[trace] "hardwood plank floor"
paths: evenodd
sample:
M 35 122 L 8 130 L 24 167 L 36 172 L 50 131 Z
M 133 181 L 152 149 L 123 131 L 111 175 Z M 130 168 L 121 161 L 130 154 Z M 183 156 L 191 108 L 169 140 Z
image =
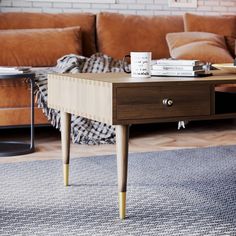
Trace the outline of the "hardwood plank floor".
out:
M 223 120 L 219 121 L 212 121 L 190 122 L 185 129 L 177 131 L 177 123 L 171 123 L 140 125 L 131 126 L 130 131 L 129 152 L 142 152 L 177 149 L 184 148 L 207 147 L 211 146 L 228 145 L 232 145 L 236 144 L 236 124 L 235 120 Z M 6 163 L 26 161 L 44 160 L 53 159 L 61 159 L 61 152 L 60 135 L 59 131 L 51 127 L 38 127 L 35 132 L 36 136 L 36 152 L 26 155 L 10 157 L 0 157 L 0 163 Z M 71 157 L 73 158 L 102 155 L 113 154 L 115 153 L 115 145 L 85 145 L 71 144 Z M 27 138 L 29 134 L 29 129 L 0 129 L 0 140 L 22 140 Z

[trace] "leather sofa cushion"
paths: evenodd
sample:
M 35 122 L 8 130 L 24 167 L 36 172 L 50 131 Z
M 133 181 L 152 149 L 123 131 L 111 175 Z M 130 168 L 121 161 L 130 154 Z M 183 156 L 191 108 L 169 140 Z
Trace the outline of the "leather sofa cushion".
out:
M 185 31 L 190 32 L 190 31 L 194 32 L 198 31 L 199 32 L 208 32 L 217 34 L 222 35 L 226 37 L 227 45 L 232 55 L 234 54 L 235 48 L 235 43 L 231 43 L 236 39 L 236 15 L 218 16 L 214 16 L 198 15 L 190 13 L 185 13 L 184 18 L 184 25 Z
M 9 80 L 1 80 L 0 83 L 0 93 L 1 97 L 0 102 L 0 109 L 3 108 L 9 108 L 9 107 L 13 108 L 26 107 L 30 107 L 30 92 L 29 85 L 22 79 L 23 80 L 15 79 L 17 80 L 10 79 L 12 80 L 7 79 Z
M 31 109 L 28 107 L 24 107 L 22 108 L 17 108 L 1 109 L 0 107 L 0 125 L 4 127 L 11 126 L 22 126 L 29 125 L 31 121 L 30 116 Z M 35 106 L 35 116 L 34 123 L 35 125 L 48 124 L 49 126 L 49 123 L 46 117 L 43 113 L 41 108 L 36 108 Z
M 208 32 L 217 34 L 225 36 L 232 36 L 236 37 L 236 15 L 234 16 L 214 16 L 198 15 L 190 13 L 185 13 L 184 18 L 184 25 L 185 31 L 191 31 Z
M 165 37 L 167 33 L 172 32 L 178 32 L 183 31 L 184 27 L 183 24 L 183 20 L 181 16 L 148 16 L 126 15 L 114 13 L 99 13 L 97 17 L 97 36 L 98 48 L 99 52 L 106 54 L 114 58 L 118 59 L 122 59 L 124 55 L 128 54 L 132 51 L 148 51 L 152 52 L 152 59 L 164 58 L 169 57 L 169 53 Z
M 5 66 L 52 66 L 56 65 L 57 59 L 66 54 L 74 53 L 75 54 L 81 54 L 82 52 L 81 36 L 80 27 L 67 27 L 69 28 L 57 29 L 36 29 L 0 30 L 0 46 L 1 50 L 0 57 L 0 65 Z
M 233 57 L 236 57 L 236 39 L 235 37 L 225 36 L 226 44 L 228 48 L 228 49 Z
M 96 17 L 94 14 L 86 13 L 61 13 L 57 14 L 43 13 L 20 13 L 14 12 L 16 13 L 0 13 L 0 29 L 22 29 L 45 28 L 61 28 L 75 26 L 80 26 L 82 31 L 83 55 L 89 56 L 96 52 L 95 35 L 95 23 Z M 1 44 L 0 46 L 0 52 L 1 50 Z
M 170 33 L 166 36 L 170 52 L 172 58 L 179 59 L 195 59 L 200 60 L 205 62 L 218 63 L 232 63 L 233 59 L 229 52 L 228 52 L 224 37 L 216 34 L 203 32 L 199 33 L 200 32 L 181 32 L 179 33 Z

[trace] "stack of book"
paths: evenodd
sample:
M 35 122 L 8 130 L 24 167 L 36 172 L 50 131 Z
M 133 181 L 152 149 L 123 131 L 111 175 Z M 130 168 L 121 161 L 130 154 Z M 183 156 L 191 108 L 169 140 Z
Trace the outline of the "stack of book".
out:
M 198 60 L 178 60 L 164 59 L 160 59 L 162 60 L 158 60 L 154 61 L 151 70 L 151 75 L 154 76 L 197 76 L 203 74 L 205 74 L 204 63 Z
M 30 73 L 31 71 L 31 67 L 10 67 L 0 66 L 0 74 L 8 74 L 6 75 L 11 74 L 9 75 L 13 74 L 17 74 Z

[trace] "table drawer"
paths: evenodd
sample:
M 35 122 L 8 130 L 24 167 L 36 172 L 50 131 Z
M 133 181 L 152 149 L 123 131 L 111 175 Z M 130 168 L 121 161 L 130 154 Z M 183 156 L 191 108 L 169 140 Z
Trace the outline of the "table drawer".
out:
M 116 99 L 116 110 L 117 120 L 126 120 L 128 119 L 133 120 L 166 118 L 196 116 L 202 116 L 210 114 L 210 87 L 203 85 L 180 85 L 176 86 L 161 86 L 129 87 L 124 88 L 124 87 L 117 88 Z

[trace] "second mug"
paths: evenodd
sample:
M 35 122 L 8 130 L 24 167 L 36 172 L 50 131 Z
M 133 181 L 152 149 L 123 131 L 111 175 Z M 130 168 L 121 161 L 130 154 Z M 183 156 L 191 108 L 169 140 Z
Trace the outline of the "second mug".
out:
M 126 55 L 123 59 L 124 63 L 126 60 L 126 58 L 130 58 L 131 64 L 131 71 L 127 71 L 127 70 L 124 65 L 124 71 L 127 73 L 131 73 L 131 77 L 142 78 L 147 78 L 151 77 L 151 65 L 152 53 L 150 52 L 131 52 L 130 55 Z M 125 63 L 122 64 L 125 65 Z

